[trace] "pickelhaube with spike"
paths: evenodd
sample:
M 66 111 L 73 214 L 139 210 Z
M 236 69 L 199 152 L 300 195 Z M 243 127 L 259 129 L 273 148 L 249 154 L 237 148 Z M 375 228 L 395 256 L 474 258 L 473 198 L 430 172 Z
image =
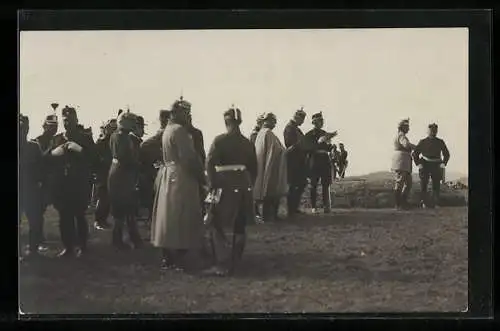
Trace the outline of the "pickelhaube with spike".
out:
M 318 113 L 313 114 L 311 118 L 312 120 L 313 121 L 321 119 L 323 119 L 323 117 L 322 112 L 318 112 Z
M 263 115 L 263 121 L 271 120 L 272 119 L 276 120 L 277 118 L 275 114 L 271 112 L 268 112 Z
M 58 118 L 56 114 L 52 114 L 45 117 L 44 125 L 57 125 L 58 123 Z
M 228 110 L 224 112 L 224 117 L 225 119 L 229 119 L 235 121 L 239 123 L 241 123 L 242 120 L 241 111 L 240 109 L 234 106 L 234 103 Z
M 408 118 L 401 120 L 398 125 L 401 126 L 409 126 L 409 118 Z
M 190 111 L 191 109 L 191 103 L 185 100 L 184 99 L 182 95 L 180 98 L 173 103 L 171 111 L 175 111 L 184 110 Z
M 66 105 L 62 110 L 62 116 L 66 116 L 75 115 L 76 117 L 76 110 L 74 106 L 70 106 Z
M 295 116 L 300 117 L 304 117 L 305 119 L 306 115 L 306 112 L 305 112 L 303 107 L 300 108 L 300 109 L 295 112 Z

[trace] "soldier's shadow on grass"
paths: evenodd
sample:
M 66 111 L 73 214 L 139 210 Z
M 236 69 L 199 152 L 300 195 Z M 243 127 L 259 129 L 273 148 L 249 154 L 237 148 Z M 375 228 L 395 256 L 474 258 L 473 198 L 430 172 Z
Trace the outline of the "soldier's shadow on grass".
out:
M 427 282 L 432 281 L 434 274 L 431 270 L 422 270 L 417 273 L 404 272 L 399 265 L 379 267 L 381 266 L 371 266 L 361 258 L 351 257 L 333 257 L 327 254 L 317 254 L 308 252 L 289 254 L 279 254 L 275 253 L 267 255 L 261 255 L 249 253 L 245 255 L 234 276 L 237 278 L 243 278 L 263 280 L 282 277 L 290 279 L 301 279 L 343 281 L 384 282 L 400 282 L 404 283 L 421 282 Z

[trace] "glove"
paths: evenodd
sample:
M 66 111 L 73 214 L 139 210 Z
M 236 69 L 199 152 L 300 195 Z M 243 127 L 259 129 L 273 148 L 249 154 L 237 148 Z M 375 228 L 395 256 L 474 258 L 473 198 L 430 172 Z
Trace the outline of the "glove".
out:
M 423 165 L 421 164 L 419 164 L 418 167 L 419 170 L 422 170 L 423 169 Z
M 56 156 L 61 156 L 65 154 L 66 150 L 65 145 L 62 145 L 57 147 L 51 151 L 51 155 Z
M 82 152 L 83 148 L 81 146 L 74 142 L 68 142 L 67 145 L 67 149 L 70 151 L 79 153 Z
M 447 166 L 443 163 L 441 163 L 440 166 L 440 168 L 444 168 Z

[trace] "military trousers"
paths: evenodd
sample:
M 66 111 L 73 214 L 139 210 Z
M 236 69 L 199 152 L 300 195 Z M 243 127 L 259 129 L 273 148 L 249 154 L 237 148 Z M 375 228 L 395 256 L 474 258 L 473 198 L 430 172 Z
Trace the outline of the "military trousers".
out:
M 412 186 L 412 175 L 410 171 L 396 170 L 395 173 L 395 181 L 394 185 L 395 199 L 396 207 L 401 207 L 407 205 L 409 196 Z
M 297 212 L 300 206 L 301 198 L 305 188 L 307 182 L 306 178 L 305 165 L 305 157 L 303 158 L 296 157 L 292 159 L 291 157 L 287 160 L 288 182 L 288 192 L 287 196 L 288 214 L 291 215 Z
M 97 183 L 97 204 L 95 212 L 95 221 L 100 224 L 105 224 L 110 213 L 110 203 L 108 191 L 106 183 Z
M 312 168 L 310 177 L 311 183 L 310 200 L 311 198 L 311 208 L 316 208 L 317 204 L 317 189 L 318 183 L 321 183 L 322 191 L 323 206 L 327 210 L 331 208 L 330 193 L 330 186 L 332 177 L 331 174 L 331 166 L 329 162 L 324 164 L 320 164 L 316 167 Z
M 70 204 L 69 206 L 58 206 L 58 210 L 60 218 L 60 233 L 62 242 L 65 249 L 71 250 L 77 246 L 83 250 L 87 248 L 88 235 L 89 233 L 88 222 L 85 215 L 85 209 L 72 207 Z
M 20 204 L 20 216 L 24 213 L 28 221 L 29 229 L 29 249 L 33 251 L 37 251 L 38 247 L 43 241 L 43 225 L 44 221 L 43 212 L 43 203 L 42 198 L 41 191 L 38 187 L 34 185 L 33 187 L 27 188 L 23 190 L 21 199 Z M 20 223 L 21 219 L 20 217 L 19 221 Z
M 419 171 L 420 184 L 421 194 L 421 202 L 422 202 L 429 206 L 433 206 L 438 202 L 442 177 L 441 167 L 439 162 L 429 162 L 422 159 L 422 167 Z M 432 182 L 432 201 L 429 201 L 428 196 L 428 188 L 429 178 Z

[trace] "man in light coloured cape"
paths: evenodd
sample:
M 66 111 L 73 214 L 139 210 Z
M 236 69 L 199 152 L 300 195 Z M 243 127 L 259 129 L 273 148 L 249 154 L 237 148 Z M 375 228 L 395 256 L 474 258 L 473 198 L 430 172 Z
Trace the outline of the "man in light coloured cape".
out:
M 156 192 L 152 216 L 151 239 L 152 244 L 156 247 L 162 248 L 162 267 L 182 269 L 183 257 L 188 250 L 201 249 L 203 241 L 203 222 L 200 202 L 200 188 L 204 179 L 203 165 L 196 151 L 192 140 L 185 126 L 191 108 L 191 104 L 181 99 L 175 102 L 172 108 L 169 121 L 164 130 L 162 137 L 162 144 L 163 164 L 159 170 L 157 181 L 158 186 Z
M 407 202 L 412 186 L 412 159 L 411 152 L 416 146 L 410 142 L 406 135 L 409 131 L 409 119 L 403 119 L 398 125 L 398 133 L 394 140 L 394 154 L 393 154 L 391 170 L 395 173 L 395 183 L 394 188 L 396 209 L 405 209 L 409 208 L 408 201 Z
M 263 215 L 264 221 L 275 220 L 278 218 L 278 209 L 281 198 L 287 194 L 287 178 L 286 149 L 272 131 L 276 125 L 277 120 L 275 115 L 271 113 L 267 113 L 264 117 L 263 126 L 256 137 L 255 146 L 257 158 L 257 177 L 254 189 L 254 200 L 263 202 Z

